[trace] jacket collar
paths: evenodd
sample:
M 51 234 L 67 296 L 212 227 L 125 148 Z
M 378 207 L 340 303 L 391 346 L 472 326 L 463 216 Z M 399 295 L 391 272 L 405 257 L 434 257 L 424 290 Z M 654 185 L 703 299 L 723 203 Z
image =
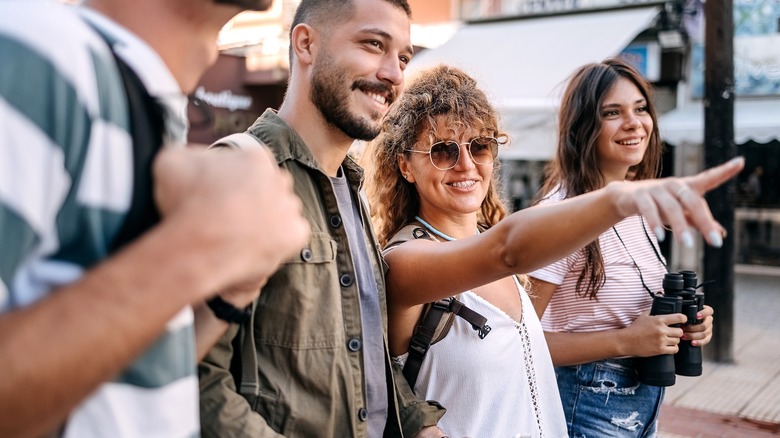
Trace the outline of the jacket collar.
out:
M 312 169 L 324 173 L 324 172 L 314 158 L 309 148 L 296 132 L 277 114 L 275 110 L 268 108 L 261 116 L 262 123 L 255 123 L 248 131 L 267 144 L 274 145 L 273 150 L 279 165 L 285 161 L 292 160 Z M 348 155 L 342 162 L 342 167 L 348 180 L 355 185 L 363 182 L 364 170 L 360 167 L 352 156 Z

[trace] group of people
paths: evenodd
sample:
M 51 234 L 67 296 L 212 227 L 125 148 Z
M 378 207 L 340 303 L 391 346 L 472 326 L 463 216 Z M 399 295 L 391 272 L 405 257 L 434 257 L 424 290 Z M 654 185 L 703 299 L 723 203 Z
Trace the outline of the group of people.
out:
M 721 246 L 724 233 L 708 209 L 702 194 L 735 176 L 744 164 L 738 159 L 690 177 L 656 179 L 662 148 L 649 84 L 631 67 L 617 58 L 583 66 L 572 76 L 561 103 L 558 149 L 537 205 L 508 215 L 498 185 L 498 151 L 507 141 L 496 112 L 473 78 L 457 68 L 438 65 L 405 84 L 404 71 L 415 53 L 410 38 L 411 10 L 406 0 L 301 0 L 290 31 L 290 80 L 279 111 L 267 110 L 240 139 L 224 138 L 220 152 L 186 146 L 185 96 L 216 57 L 216 36 L 224 24 L 242 10 L 268 8 L 268 0 L 87 0 L 75 8 L 50 0 L 8 0 L 0 6 L 0 54 L 7 61 L 0 64 L 0 243 L 0 436 L 183 436 L 471 437 L 653 436 L 663 389 L 637 383 L 633 358 L 675 352 L 681 338 L 704 346 L 712 334 L 712 308 L 699 313 L 703 324 L 677 327 L 684 315 L 650 316 L 647 289 L 657 292 L 665 267 L 656 243 L 670 230 L 686 246 L 698 230 L 712 246 Z M 429 347 L 415 379 L 407 380 L 412 341 L 431 304 L 449 298 L 455 316 Z M 371 142 L 359 163 L 348 152 L 355 139 Z M 481 327 L 460 315 L 480 315 Z

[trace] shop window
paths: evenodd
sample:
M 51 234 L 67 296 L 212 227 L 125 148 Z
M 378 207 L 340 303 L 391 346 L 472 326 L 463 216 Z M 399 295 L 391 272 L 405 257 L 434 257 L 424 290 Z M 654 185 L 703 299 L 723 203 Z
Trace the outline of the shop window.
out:
M 774 141 L 766 144 L 751 142 L 738 146 L 738 152 L 746 157 L 746 168 L 738 177 L 737 182 L 735 218 L 735 241 L 737 252 L 736 262 L 742 264 L 780 266 L 780 141 Z

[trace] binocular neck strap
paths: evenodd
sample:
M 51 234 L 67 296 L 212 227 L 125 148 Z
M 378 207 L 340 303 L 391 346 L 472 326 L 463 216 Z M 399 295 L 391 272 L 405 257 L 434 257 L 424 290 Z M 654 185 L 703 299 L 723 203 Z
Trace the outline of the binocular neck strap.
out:
M 656 296 L 645 283 L 643 277 L 641 270 L 615 227 L 616 226 L 612 226 L 612 229 L 628 255 L 637 270 L 641 283 L 645 290 L 649 293 L 651 297 Z M 649 235 L 645 226 L 644 221 L 642 216 L 636 216 L 639 218 L 642 229 L 651 247 L 659 262 L 668 272 L 668 268 L 664 262 L 658 250 Z

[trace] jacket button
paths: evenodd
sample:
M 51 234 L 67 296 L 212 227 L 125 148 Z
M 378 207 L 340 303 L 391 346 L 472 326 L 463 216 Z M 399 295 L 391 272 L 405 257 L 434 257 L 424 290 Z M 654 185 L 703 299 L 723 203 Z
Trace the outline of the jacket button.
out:
M 330 217 L 330 224 L 333 228 L 337 228 L 341 225 L 342 221 L 339 215 L 334 215 Z
M 301 252 L 300 256 L 303 261 L 307 262 L 311 261 L 313 255 L 312 251 L 308 248 L 304 248 Z
M 340 278 L 340 283 L 342 287 L 348 287 L 352 285 L 353 283 L 353 279 L 351 275 L 347 274 L 343 274 Z
M 365 422 L 367 419 L 368 413 L 367 415 L 367 410 L 364 408 L 360 408 L 358 412 L 358 419 L 363 422 Z
M 348 349 L 353 352 L 355 352 L 359 351 L 362 345 L 361 340 L 357 338 L 353 338 L 348 341 Z

